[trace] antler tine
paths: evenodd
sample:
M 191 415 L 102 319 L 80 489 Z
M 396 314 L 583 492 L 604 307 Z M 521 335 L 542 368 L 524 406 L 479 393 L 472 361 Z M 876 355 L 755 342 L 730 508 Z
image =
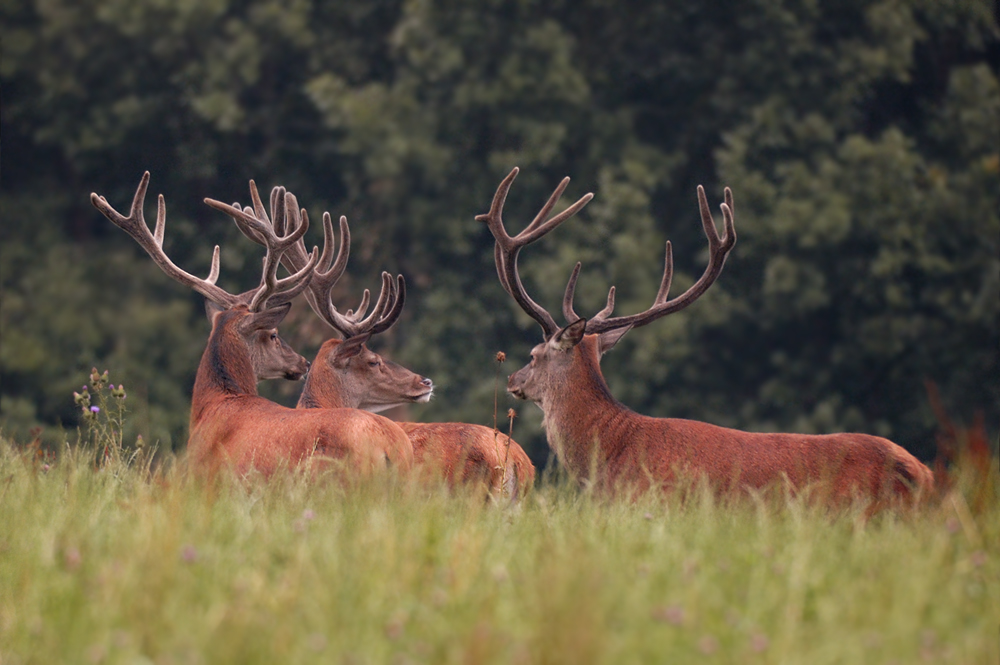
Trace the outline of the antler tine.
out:
M 345 315 L 355 321 L 360 320 L 365 314 L 370 304 L 370 289 L 364 289 L 362 299 L 356 310 L 348 309 Z M 382 290 L 378 301 L 376 307 L 384 306 L 385 295 L 385 291 Z M 384 286 L 385 278 L 384 272 L 382 278 Z
M 502 209 L 511 186 L 519 171 L 516 166 L 499 186 L 494 196 L 489 212 L 474 218 L 487 224 L 496 241 L 494 256 L 501 284 L 525 312 L 540 324 L 547 339 L 559 329 L 552 316 L 526 293 L 518 273 L 517 262 L 520 249 L 544 235 L 580 210 L 594 197 L 589 192 L 568 208 L 550 219 L 546 219 L 568 185 L 570 179 L 564 178 L 532 221 L 521 233 L 513 237 L 507 233 L 502 220 Z
M 551 230 L 566 220 L 573 216 L 589 203 L 594 197 L 593 193 L 587 193 L 577 201 L 566 209 L 545 222 L 539 224 L 533 228 L 530 226 L 517 236 L 518 243 L 525 245 L 548 233 Z M 568 184 L 570 178 L 565 178 L 563 182 Z M 532 225 L 536 225 L 533 220 Z
M 568 324 L 574 323 L 581 318 L 574 310 L 573 305 L 576 285 L 581 268 L 581 263 L 577 262 L 566 288 L 563 301 L 563 314 Z M 613 285 L 609 290 L 606 306 L 593 317 L 595 319 L 603 319 L 608 317 L 613 311 L 615 304 L 615 288 Z M 669 277 L 665 276 L 666 288 L 669 289 Z M 664 290 L 663 284 L 661 284 L 661 291 Z
M 350 234 L 346 216 L 341 216 L 339 220 L 340 228 L 340 241 L 337 245 L 338 249 L 336 260 L 333 255 L 334 246 L 332 218 L 328 212 L 324 212 L 322 219 L 324 231 L 324 241 L 323 252 L 317 266 L 318 270 L 328 272 L 332 270 L 334 263 L 340 267 L 341 274 L 346 266 L 349 253 Z M 345 238 L 347 244 L 345 249 Z
M 272 227 L 277 235 L 286 235 L 286 219 L 288 219 L 290 230 L 295 230 L 298 226 L 292 221 L 298 209 L 296 196 L 281 186 L 272 188 L 271 198 L 270 202 Z
M 345 272 L 349 257 L 351 240 L 350 231 L 346 216 L 341 216 L 339 222 L 339 241 L 335 260 L 333 256 L 334 244 L 332 219 L 329 213 L 324 213 L 323 219 L 324 233 L 324 242 L 323 253 L 317 266 L 312 289 L 318 298 L 326 297 Z M 299 260 L 294 254 L 291 258 Z
M 265 223 L 274 230 L 273 224 L 269 218 L 261 200 L 254 179 L 249 180 L 249 186 L 251 198 L 253 218 Z M 277 197 L 283 197 L 285 193 L 284 187 L 272 187 L 271 197 L 272 201 Z
M 275 307 L 289 302 L 306 288 L 313 277 L 313 270 L 319 258 L 319 249 L 315 247 L 310 255 L 306 265 L 299 271 L 281 280 L 277 280 L 276 275 L 278 266 L 280 262 L 282 250 L 269 247 L 263 260 L 263 270 L 262 283 L 253 296 L 249 305 L 249 311 L 254 312 L 261 311 L 269 306 Z
M 537 228 L 540 224 L 544 222 L 566 189 L 570 181 L 570 177 L 564 177 L 560 183 L 550 196 L 546 203 L 520 235 L 530 232 Z
M 277 281 L 275 285 L 275 292 L 268 302 L 271 307 L 289 302 L 309 287 L 315 274 L 315 267 L 318 262 L 319 254 L 319 249 L 315 246 L 308 256 L 308 260 L 301 270 Z
M 239 202 L 224 207 L 224 211 L 232 217 L 243 235 L 252 241 L 266 247 L 267 243 L 253 225 L 246 222 L 247 216 L 254 217 L 271 225 L 276 236 L 287 235 L 285 229 L 289 229 L 288 233 L 298 230 L 303 224 L 308 225 L 308 214 L 305 209 L 297 210 L 297 199 L 283 187 L 274 187 L 271 192 L 271 208 L 274 221 L 269 220 L 258 197 L 255 197 L 256 187 L 252 185 L 251 197 L 256 199 L 253 207 L 242 208 L 244 217 L 233 214 L 231 209 L 241 209 Z M 324 213 L 324 247 L 315 267 L 314 279 L 309 282 L 310 291 L 306 293 L 307 300 L 313 305 L 312 290 L 316 288 L 316 280 L 323 277 L 322 266 L 329 263 L 333 247 L 331 226 L 328 213 Z M 305 246 L 304 237 L 300 239 L 281 254 L 281 263 L 292 273 L 300 271 L 308 262 L 310 258 Z M 285 202 L 284 208 L 280 202 L 282 198 Z M 284 209 L 284 213 L 275 213 Z M 278 281 L 279 287 L 284 282 Z M 317 305 L 314 310 L 320 309 Z M 346 224 L 346 219 L 341 223 Z
M 143 213 L 144 200 L 151 174 L 147 170 L 142 177 L 133 199 L 129 216 L 125 217 L 115 210 L 104 197 L 91 192 L 91 202 L 102 214 L 132 237 L 146 252 L 161 269 L 165 273 L 174 280 L 191 288 L 207 299 L 226 309 L 230 308 L 241 302 L 239 296 L 231 294 L 215 285 L 219 272 L 219 249 L 216 245 L 213 253 L 212 266 L 208 279 L 200 279 L 181 269 L 172 262 L 162 249 L 165 227 L 166 212 L 164 196 L 158 195 L 157 218 L 154 232 L 150 232 Z
M 725 234 L 720 237 L 710 210 L 703 187 L 699 185 L 697 190 L 702 224 L 709 243 L 710 256 L 708 265 L 700 278 L 686 291 L 678 297 L 667 300 L 673 272 L 672 248 L 669 240 L 666 244 L 664 274 L 653 305 L 645 311 L 634 315 L 610 318 L 603 311 L 587 322 L 585 332 L 589 334 L 596 334 L 625 327 L 640 327 L 668 314 L 681 310 L 696 300 L 711 286 L 721 273 L 725 262 L 736 241 L 733 213 L 732 194 L 729 188 L 725 188 L 725 202 L 720 205 L 724 217 Z M 609 296 L 609 307 L 613 306 L 613 292 Z
M 659 304 L 666 302 L 672 282 L 673 269 L 672 246 L 671 242 L 668 240 L 665 245 L 664 271 L 656 297 L 654 299 L 654 304 Z
M 348 336 L 340 327 L 342 321 L 330 316 L 333 288 L 345 272 L 350 253 L 351 236 L 346 216 L 341 216 L 339 220 L 339 242 L 335 243 L 332 217 L 326 211 L 323 216 L 324 238 L 323 252 L 314 270 L 314 275 L 306 298 L 315 313 L 334 328 Z M 304 247 L 301 243 L 285 254 L 286 265 L 297 265 L 301 264 Z M 370 295 L 367 291 L 362 301 L 366 309 Z M 334 247 L 337 243 L 336 257 L 334 257 Z
M 362 319 L 368 304 L 370 291 L 366 290 L 361 304 L 356 313 L 349 310 L 347 314 L 341 314 L 330 299 L 327 300 L 327 312 L 322 318 L 347 338 L 367 333 L 372 335 L 377 334 L 391 327 L 400 316 L 405 299 L 405 282 L 402 275 L 398 275 L 394 284 L 390 273 L 382 272 L 382 287 L 379 298 L 371 314 Z
M 240 208 L 239 204 L 228 205 L 209 198 L 204 199 L 206 204 L 229 215 L 246 236 L 266 247 L 261 284 L 250 298 L 249 309 L 253 312 L 260 311 L 269 305 L 275 306 L 289 302 L 307 286 L 312 277 L 312 270 L 319 258 L 318 249 L 314 248 L 312 255 L 304 263 L 309 266 L 308 272 L 303 266 L 291 276 L 279 281 L 276 275 L 278 266 L 284 253 L 301 241 L 309 225 L 307 216 L 303 216 L 297 227 L 279 235 L 274 225 L 263 206 L 255 182 L 250 180 L 250 190 L 253 207 Z M 282 188 L 277 187 L 272 190 L 272 214 L 284 228 L 284 219 L 280 211 L 284 209 L 287 192 Z M 304 242 L 302 248 L 304 254 Z
M 203 199 L 205 203 L 211 207 L 227 214 L 232 218 L 245 236 L 271 249 L 279 256 L 286 250 L 300 240 L 308 229 L 308 219 L 304 218 L 301 225 L 285 234 L 278 236 L 265 212 L 256 193 L 256 187 L 251 180 L 251 194 L 254 201 L 254 208 L 240 208 L 239 204 L 226 204 L 210 198 Z
M 381 274 L 382 285 L 380 290 L 379 297 L 370 315 L 364 319 L 370 299 L 366 292 L 366 296 L 356 312 L 350 318 L 357 323 L 365 327 L 369 327 L 383 315 L 390 301 L 395 299 L 394 284 L 390 274 L 384 271 Z
M 563 315 L 568 323 L 572 323 L 582 318 L 573 310 L 573 304 L 575 293 L 576 284 L 581 270 L 582 262 L 577 262 L 572 272 L 564 294 L 562 309 Z
M 605 308 L 604 308 L 594 316 L 604 318 L 605 318 L 611 314 L 615 306 L 615 287 L 611 286 L 609 291 Z
M 212 261 L 209 277 L 205 281 L 212 285 L 216 284 L 220 271 L 220 245 L 214 245 Z
M 372 326 L 371 333 L 376 334 L 383 332 L 395 324 L 402 312 L 406 297 L 405 280 L 402 274 L 398 274 L 396 278 L 396 285 L 394 293 L 395 297 L 387 312 Z
M 254 242 L 268 246 L 276 237 L 280 240 L 295 238 L 280 253 L 280 261 L 293 275 L 277 281 L 274 286 L 279 292 L 285 284 L 293 284 L 294 291 L 288 291 L 288 297 L 281 293 L 271 297 L 271 303 L 277 298 L 290 301 L 292 293 L 298 293 L 305 289 L 306 298 L 314 312 L 346 338 L 367 332 L 376 334 L 389 328 L 400 315 L 405 295 L 405 287 L 402 276 L 398 276 L 399 287 L 394 286 L 390 275 L 384 272 L 382 289 L 375 307 L 370 315 L 363 319 L 370 302 L 370 292 L 366 290 L 357 311 L 341 314 L 332 303 L 332 289 L 345 272 L 350 254 L 351 237 L 346 215 L 339 218 L 339 236 L 335 241 L 332 218 L 327 211 L 323 216 L 324 240 L 322 254 L 315 247 L 311 256 L 307 253 L 303 236 L 309 225 L 308 212 L 299 206 L 295 195 L 281 187 L 272 188 L 270 200 L 271 216 L 269 220 L 254 184 L 250 182 L 253 207 L 240 208 L 239 203 L 230 206 L 207 200 L 210 205 L 229 214 L 243 233 Z M 272 277 L 277 263 L 265 267 L 265 282 Z M 310 280 L 297 281 L 307 268 L 313 272 Z M 256 300 L 263 297 L 254 292 L 252 297 Z
M 280 258 L 280 254 L 274 253 L 269 249 L 263 260 L 263 273 L 261 286 L 253 294 L 248 307 L 251 312 L 257 312 L 265 309 L 269 306 L 274 307 L 290 302 L 308 286 L 313 276 L 313 271 L 319 256 L 319 249 L 315 246 L 307 263 L 300 271 L 280 280 L 276 280 L 276 273 Z
M 350 310 L 346 313 L 342 315 L 333 302 L 332 297 L 327 297 L 325 310 L 320 317 L 329 324 L 329 325 L 342 334 L 345 339 L 364 333 L 364 328 L 357 319 L 357 314 Z M 363 305 L 366 310 L 370 299 L 370 291 L 366 289 L 363 294 L 361 303 L 358 309 L 360 312 Z M 384 296 L 380 294 L 380 302 Z

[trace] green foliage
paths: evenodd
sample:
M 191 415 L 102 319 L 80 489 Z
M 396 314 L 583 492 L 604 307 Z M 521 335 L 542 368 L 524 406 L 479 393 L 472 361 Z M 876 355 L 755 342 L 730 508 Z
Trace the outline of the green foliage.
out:
M 593 314 L 616 283 L 621 313 L 647 307 L 659 282 L 664 239 L 674 242 L 677 293 L 701 274 L 705 253 L 694 192 L 703 183 L 715 204 L 725 184 L 734 190 L 739 241 L 719 282 L 694 307 L 627 336 L 604 363 L 615 396 L 642 413 L 700 418 L 741 428 L 815 431 L 855 429 L 884 434 L 926 457 L 932 424 L 921 379 L 932 378 L 963 419 L 982 409 L 993 432 L 1000 416 L 998 217 L 998 27 L 987 3 L 891 0 L 827 3 L 758 1 L 728 7 L 676 2 L 452 2 L 280 3 L 273 0 L 135 3 L 118 0 L 0 1 L 4 41 L 3 180 L 0 184 L 2 420 L 9 431 L 76 421 L 66 397 L 76 375 L 94 365 L 116 367 L 136 398 L 138 427 L 150 441 L 176 447 L 185 440 L 186 402 L 207 330 L 195 299 L 158 273 L 135 246 L 88 205 L 91 190 L 124 209 L 144 169 L 168 202 L 167 251 L 185 270 L 207 273 L 213 243 L 223 246 L 222 286 L 240 292 L 258 283 L 259 253 L 225 219 L 199 204 L 203 197 L 247 201 L 247 180 L 289 186 L 317 220 L 322 210 L 348 215 L 355 235 L 349 274 L 337 288 L 338 303 L 350 308 L 383 269 L 405 273 L 410 290 L 404 319 L 379 342 L 396 358 L 435 380 L 439 397 L 412 418 L 492 422 L 493 353 L 505 349 L 513 371 L 541 336 L 498 286 L 489 233 L 471 218 L 486 209 L 498 182 L 515 164 L 523 168 L 505 209 L 511 229 L 522 228 L 565 174 L 574 177 L 566 198 L 597 193 L 588 210 L 527 251 L 520 262 L 528 290 L 554 312 L 573 263 L 584 261 L 577 310 Z M 546 456 L 537 410 L 525 407 L 515 434 L 541 462 Z M 327 334 L 295 312 L 283 329 L 307 351 Z M 294 400 L 294 386 L 269 391 Z
M 131 386 L 130 405 L 138 432 L 167 448 L 184 442 L 190 388 L 208 329 L 203 314 L 196 320 L 187 301 L 162 298 L 169 285 L 157 267 L 120 250 L 91 254 L 99 248 L 56 244 L 36 262 L 26 258 L 19 271 L 9 263 L 16 259 L 5 251 L 4 282 L 5 297 L 0 319 L 3 335 L 2 350 L 5 430 L 23 435 L 40 420 L 74 426 L 79 420 L 70 395 L 81 386 L 82 368 L 103 363 L 124 368 L 116 377 Z M 44 436 L 49 444 L 59 441 L 58 431 Z
M 994 458 L 992 493 L 979 511 L 971 511 L 960 493 L 910 515 L 884 514 L 869 520 L 852 511 L 834 514 L 800 499 L 719 502 L 710 492 L 629 502 L 601 501 L 565 486 L 546 484 L 515 508 L 492 507 L 475 494 L 453 496 L 440 487 L 417 487 L 402 479 L 375 479 L 350 486 L 282 473 L 269 480 L 199 482 L 169 457 L 155 468 L 112 461 L 95 468 L 90 448 L 68 449 L 52 464 L 39 464 L 28 450 L 0 441 L 0 552 L 0 651 L 6 663 L 184 661 L 249 663 L 350 662 L 612 663 L 666 660 L 718 662 L 907 662 L 976 663 L 996 660 L 1000 553 L 1000 501 Z

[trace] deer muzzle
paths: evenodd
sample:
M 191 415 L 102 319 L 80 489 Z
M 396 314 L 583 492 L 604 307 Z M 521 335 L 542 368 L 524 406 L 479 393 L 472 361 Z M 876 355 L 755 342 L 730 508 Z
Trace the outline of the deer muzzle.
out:
M 509 376 L 507 390 L 510 394 L 519 399 L 523 400 L 528 399 L 523 390 L 526 378 L 525 373 L 525 368 L 522 369 Z

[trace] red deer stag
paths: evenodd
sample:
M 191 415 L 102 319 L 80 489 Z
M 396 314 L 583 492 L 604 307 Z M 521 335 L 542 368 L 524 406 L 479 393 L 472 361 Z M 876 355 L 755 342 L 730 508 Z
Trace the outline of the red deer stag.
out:
M 215 285 L 219 272 L 219 247 L 215 247 L 209 278 L 201 280 L 177 267 L 162 250 L 166 215 L 164 197 L 159 195 L 155 231 L 151 234 L 142 212 L 150 174 L 146 171 L 135 194 L 128 218 L 120 214 L 103 197 L 91 193 L 91 202 L 106 217 L 130 235 L 168 276 L 200 293 L 209 303 L 212 330 L 198 369 L 192 397 L 188 456 L 194 468 L 213 473 L 225 464 L 242 474 L 253 468 L 267 474 L 284 465 L 294 466 L 313 460 L 321 466 L 331 460 L 339 460 L 354 472 L 365 472 L 391 464 L 407 470 L 412 462 L 412 446 L 404 432 L 388 419 L 367 412 L 350 409 L 304 411 L 287 408 L 257 395 L 257 378 L 301 378 L 309 364 L 280 340 L 275 329 L 289 311 L 291 300 L 308 286 L 319 253 L 315 249 L 300 272 L 278 281 L 276 273 L 281 254 L 304 235 L 305 225 L 280 238 L 263 219 L 253 222 L 267 249 L 260 287 L 236 296 Z M 224 205 L 206 199 L 214 207 Z
M 374 353 L 365 344 L 370 338 L 390 328 L 400 316 L 405 299 L 405 283 L 401 274 L 395 280 L 383 271 L 380 295 L 371 313 L 365 316 L 370 304 L 370 292 L 366 289 L 357 310 L 341 313 L 332 302 L 332 290 L 345 271 L 350 251 L 350 232 L 346 217 L 340 217 L 339 244 L 334 258 L 334 230 L 330 213 L 323 213 L 324 247 L 305 295 L 314 312 L 344 338 L 325 340 L 314 359 L 298 404 L 298 408 L 357 408 L 375 412 L 404 404 L 429 401 L 433 388 L 431 381 Z M 460 482 L 484 482 L 495 495 L 519 496 L 534 484 L 535 469 L 522 448 L 506 435 L 483 426 L 461 423 L 399 423 L 413 444 L 415 463 L 439 471 L 449 484 Z M 308 214 L 295 203 L 295 197 L 280 187 L 271 191 L 272 210 L 275 201 L 285 197 L 285 213 L 275 215 L 272 221 L 276 233 L 297 231 L 308 224 Z M 253 210 L 262 210 L 263 206 L 256 189 L 251 188 L 252 207 L 245 208 L 242 215 L 236 213 L 237 204 L 227 210 L 247 237 L 259 243 L 264 241 L 246 221 L 262 217 Z M 310 258 L 301 238 L 282 255 L 282 261 L 291 272 L 302 272 Z
M 568 324 L 560 329 L 551 315 L 527 294 L 518 273 L 518 252 L 582 209 L 593 196 L 589 193 L 561 213 L 547 219 L 570 180 L 564 179 L 532 222 L 514 238 L 506 232 L 501 215 L 506 196 L 519 170 L 515 168 L 500 184 L 488 213 L 475 218 L 486 223 L 495 239 L 495 262 L 502 287 L 543 329 L 545 341 L 532 349 L 530 364 L 510 376 L 507 390 L 517 397 L 534 401 L 543 411 L 548 443 L 572 476 L 606 490 L 671 486 L 679 476 L 707 479 L 716 488 L 761 488 L 787 481 L 794 489 L 820 482 L 838 503 L 856 498 L 878 502 L 896 497 L 908 498 L 932 488 L 932 473 L 903 448 L 886 439 L 863 434 L 808 435 L 781 433 L 750 433 L 690 420 L 646 417 L 631 411 L 612 396 L 599 367 L 600 358 L 629 331 L 689 306 L 715 282 L 735 241 L 732 194 L 727 187 L 722 208 L 726 233 L 720 238 L 702 187 L 698 186 L 699 211 L 711 254 L 704 274 L 684 293 L 668 301 L 673 268 L 671 244 L 667 241 L 664 274 L 652 307 L 635 315 L 612 317 L 616 290 L 611 286 L 605 308 L 588 320 L 576 315 L 572 304 L 581 265 L 577 262 L 565 291 L 562 309 Z

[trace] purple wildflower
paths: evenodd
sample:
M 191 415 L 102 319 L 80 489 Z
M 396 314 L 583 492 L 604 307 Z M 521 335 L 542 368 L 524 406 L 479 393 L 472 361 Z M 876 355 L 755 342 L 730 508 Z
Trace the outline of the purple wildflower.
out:
M 756 653 L 761 653 L 767 649 L 769 645 L 769 640 L 763 633 L 756 633 L 751 636 L 750 648 Z
M 719 648 L 719 643 L 715 638 L 709 635 L 705 635 L 699 642 L 699 650 L 706 655 L 711 655 L 717 652 Z
M 677 626 L 683 625 L 685 615 L 683 607 L 675 605 L 670 606 L 663 606 L 655 608 L 652 612 L 652 619 L 670 624 Z
M 91 412 L 96 414 L 97 413 L 100 411 L 100 407 L 96 406 L 91 406 L 90 409 Z
M 77 569 L 82 561 L 82 557 L 78 549 L 74 547 L 69 547 L 64 553 L 64 561 L 67 568 L 72 571 Z
M 182 560 L 187 563 L 193 563 L 197 561 L 198 557 L 198 553 L 196 549 L 193 545 L 187 544 L 182 548 L 181 555 Z

